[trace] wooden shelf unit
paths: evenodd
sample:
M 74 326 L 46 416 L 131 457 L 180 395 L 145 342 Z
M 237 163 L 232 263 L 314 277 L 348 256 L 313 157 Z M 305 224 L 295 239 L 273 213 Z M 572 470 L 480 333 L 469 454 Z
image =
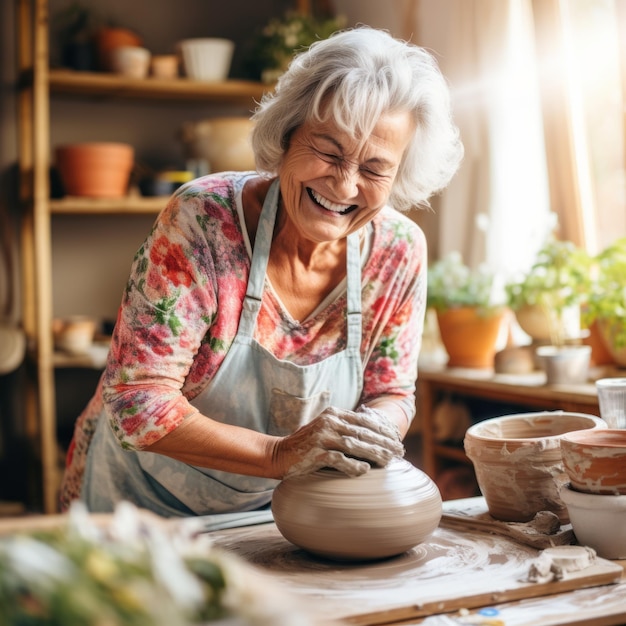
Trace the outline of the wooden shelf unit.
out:
M 22 209 L 21 242 L 22 266 L 23 322 L 29 345 L 29 360 L 25 397 L 25 426 L 26 434 L 41 465 L 41 505 L 44 513 L 56 513 L 59 482 L 57 428 L 55 410 L 55 368 L 69 365 L 53 351 L 52 328 L 52 270 L 51 216 L 57 214 L 96 215 L 157 214 L 167 199 L 134 197 L 111 200 L 76 198 L 50 199 L 50 99 L 57 94 L 86 101 L 130 100 L 138 103 L 157 100 L 168 100 L 182 103 L 203 101 L 212 104 L 254 104 L 269 87 L 263 84 L 246 81 L 201 82 L 182 78 L 173 80 L 130 79 L 107 73 L 81 72 L 49 68 L 49 17 L 47 0 L 15 0 L 18 38 L 18 54 L 19 98 L 18 103 L 20 198 Z
M 539 371 L 524 375 L 496 374 L 491 370 L 452 368 L 442 369 L 421 369 L 419 373 L 417 393 L 417 409 L 420 420 L 423 451 L 423 470 L 432 477 L 436 477 L 440 461 L 447 460 L 469 463 L 462 446 L 445 444 L 435 440 L 434 413 L 438 401 L 443 394 L 453 394 L 463 397 L 475 398 L 519 405 L 527 407 L 529 411 L 556 410 L 584 413 L 599 416 L 599 409 L 596 389 L 593 383 L 581 385 L 546 385 L 545 374 Z

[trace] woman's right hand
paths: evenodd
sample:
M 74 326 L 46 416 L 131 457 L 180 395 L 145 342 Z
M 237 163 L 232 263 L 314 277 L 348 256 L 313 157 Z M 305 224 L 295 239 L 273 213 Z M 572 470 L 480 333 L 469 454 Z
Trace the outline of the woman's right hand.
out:
M 399 431 L 394 423 L 379 411 L 364 406 L 355 411 L 349 411 L 330 407 L 309 423 L 303 426 L 293 433 L 279 440 L 275 449 L 275 457 L 280 469 L 280 475 L 284 478 L 308 474 L 325 467 L 334 468 L 350 476 L 358 476 L 368 471 L 372 465 L 384 467 L 394 458 L 404 456 L 404 450 Z

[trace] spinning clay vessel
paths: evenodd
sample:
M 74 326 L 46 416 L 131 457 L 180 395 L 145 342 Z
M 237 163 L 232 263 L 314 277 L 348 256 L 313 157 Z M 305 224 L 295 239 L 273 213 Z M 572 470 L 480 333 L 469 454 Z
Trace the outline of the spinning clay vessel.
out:
M 351 478 L 333 469 L 323 469 L 309 475 L 290 478 L 281 482 L 275 490 L 272 502 L 272 512 L 279 531 L 288 541 L 314 554 L 335 560 L 356 561 L 386 558 L 400 554 L 428 539 L 438 526 L 442 513 L 442 500 L 437 486 L 426 474 L 403 459 L 396 459 L 384 468 L 373 468 L 363 475 Z

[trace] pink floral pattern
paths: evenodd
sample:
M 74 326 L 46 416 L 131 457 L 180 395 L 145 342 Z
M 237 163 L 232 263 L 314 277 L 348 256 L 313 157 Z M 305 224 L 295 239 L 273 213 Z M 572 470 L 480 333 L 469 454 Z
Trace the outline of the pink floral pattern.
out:
M 88 448 L 98 419 L 105 413 L 124 448 L 141 449 L 164 436 L 196 410 L 189 402 L 205 388 L 222 362 L 236 334 L 251 265 L 236 207 L 236 194 L 246 174 L 232 173 L 203 177 L 187 185 L 174 195 L 134 258 L 129 279 L 121 302 L 107 365 L 94 396 L 78 419 L 68 457 L 61 498 L 62 509 L 78 496 Z M 425 304 L 426 245 L 422 231 L 411 219 L 387 207 L 374 218 L 370 255 L 362 271 L 362 284 L 364 388 L 361 403 L 390 393 L 413 400 Z M 265 291 L 255 335 L 257 340 L 277 357 L 305 365 L 321 360 L 345 347 L 345 294 L 310 319 L 298 324 L 283 310 L 270 290 Z

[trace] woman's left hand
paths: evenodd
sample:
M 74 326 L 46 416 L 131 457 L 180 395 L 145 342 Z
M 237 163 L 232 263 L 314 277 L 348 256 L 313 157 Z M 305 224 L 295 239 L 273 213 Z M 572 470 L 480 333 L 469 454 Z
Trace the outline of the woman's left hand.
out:
M 394 458 L 404 456 L 404 449 L 398 427 L 381 412 L 363 405 L 356 411 L 343 410 L 331 407 L 322 412 L 319 416 L 293 433 L 279 440 L 274 455 L 281 467 L 280 475 L 285 478 L 307 474 L 326 467 L 334 468 L 350 476 L 358 476 L 368 471 L 372 465 L 385 466 Z

